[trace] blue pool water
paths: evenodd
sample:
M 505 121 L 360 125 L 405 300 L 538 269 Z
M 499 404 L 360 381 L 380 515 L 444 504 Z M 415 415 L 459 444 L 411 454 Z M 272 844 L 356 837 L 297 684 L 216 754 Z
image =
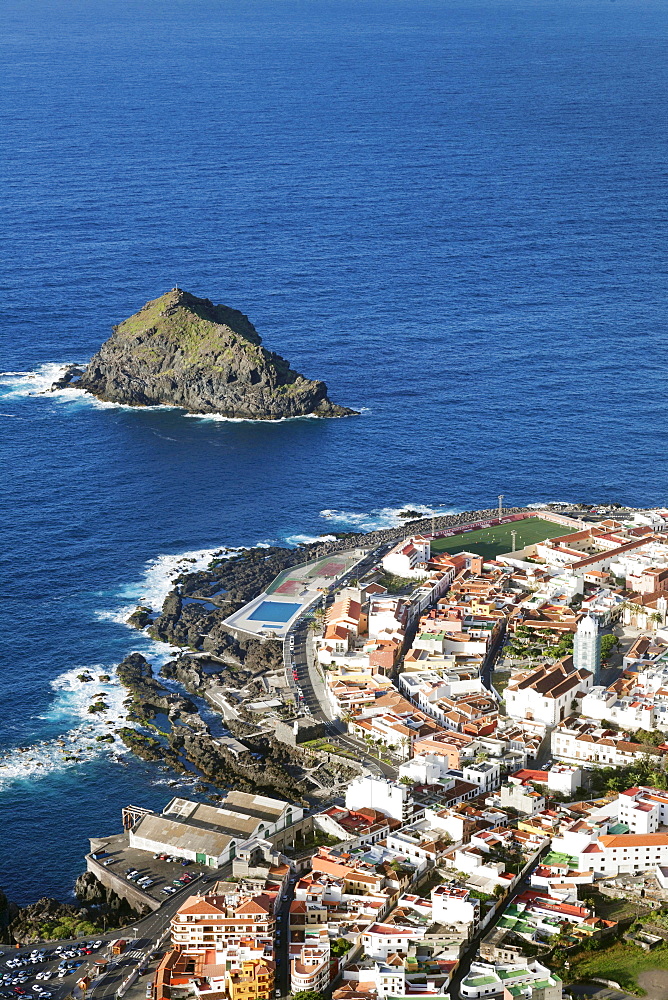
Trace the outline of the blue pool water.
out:
M 668 7 L 663 0 L 202 0 L 9 0 L 0 7 L 0 369 L 17 374 L 0 377 L 0 458 L 3 526 L 0 568 L 0 772 L 0 885 L 21 903 L 45 894 L 68 894 L 89 836 L 120 830 L 120 808 L 129 802 L 157 808 L 173 794 L 171 775 L 104 748 L 105 721 L 87 713 L 92 694 L 105 690 L 114 727 L 124 719 L 124 697 L 113 677 L 113 665 L 134 648 L 160 663 L 170 652 L 127 628 L 123 620 L 139 601 L 159 607 L 178 568 L 205 564 L 219 546 L 293 541 L 327 532 L 394 523 L 402 507 L 457 509 L 549 499 L 666 503 L 668 444 L 662 401 L 666 396 L 666 114 Z M 364 411 L 355 419 L 259 424 L 187 417 L 175 410 L 134 411 L 87 401 L 71 393 L 44 396 L 61 362 L 88 360 L 114 324 L 175 284 L 245 311 L 266 341 L 305 374 L 327 380 L 333 400 Z
M 261 621 L 269 623 L 285 623 L 289 621 L 297 611 L 301 608 L 301 604 L 284 603 L 268 601 L 264 601 L 259 607 L 248 616 L 248 620 L 255 621 Z

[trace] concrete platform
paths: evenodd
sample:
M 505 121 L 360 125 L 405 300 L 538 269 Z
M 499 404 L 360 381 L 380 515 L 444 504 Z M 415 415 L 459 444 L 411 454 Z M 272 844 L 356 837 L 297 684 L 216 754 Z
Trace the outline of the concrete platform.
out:
M 345 583 L 357 564 L 366 558 L 367 551 L 352 550 L 332 555 L 282 571 L 264 591 L 226 619 L 224 625 L 230 629 L 259 638 L 283 639 L 301 616 L 334 588 Z
M 92 872 L 102 883 L 134 906 L 140 905 L 155 910 L 168 900 L 180 895 L 186 896 L 197 890 L 198 878 L 171 895 L 165 894 L 159 891 L 186 872 L 199 876 L 204 873 L 211 874 L 211 869 L 204 865 L 192 863 L 186 867 L 178 863 L 171 863 L 154 859 L 152 853 L 129 847 L 128 832 L 105 838 L 96 838 L 94 842 L 94 853 L 104 850 L 108 855 L 98 860 L 87 854 L 86 859 L 87 870 Z M 141 874 L 154 879 L 154 885 L 145 890 L 126 879 L 126 871 L 129 867 L 138 870 Z M 105 866 L 103 862 L 111 859 L 111 864 Z

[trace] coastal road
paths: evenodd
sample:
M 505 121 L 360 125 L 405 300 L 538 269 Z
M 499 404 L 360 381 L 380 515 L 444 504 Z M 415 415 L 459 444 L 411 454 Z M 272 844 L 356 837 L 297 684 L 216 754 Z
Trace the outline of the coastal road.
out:
M 361 762 L 374 774 L 396 779 L 397 771 L 396 767 L 369 754 L 365 745 L 344 732 L 344 724 L 338 719 L 333 717 L 333 712 L 325 700 L 323 682 L 317 673 L 317 669 L 307 649 L 307 645 L 310 641 L 307 628 L 303 627 L 292 633 L 295 639 L 293 657 L 299 685 L 304 699 L 303 705 L 313 718 L 325 725 L 327 735 L 331 742 L 339 745 L 342 749 L 355 754 L 355 759 Z
M 125 953 L 110 961 L 109 971 L 91 984 L 87 997 L 94 996 L 95 1000 L 112 1000 L 121 986 L 134 971 L 146 969 L 152 952 L 165 939 L 165 949 L 168 945 L 168 934 L 171 918 L 187 897 L 195 892 L 203 891 L 219 880 L 224 880 L 232 874 L 232 868 L 229 864 L 201 877 L 194 883 L 169 898 L 161 907 L 134 924 L 114 932 L 113 938 L 123 937 L 128 943 Z M 84 972 L 83 966 L 78 972 Z

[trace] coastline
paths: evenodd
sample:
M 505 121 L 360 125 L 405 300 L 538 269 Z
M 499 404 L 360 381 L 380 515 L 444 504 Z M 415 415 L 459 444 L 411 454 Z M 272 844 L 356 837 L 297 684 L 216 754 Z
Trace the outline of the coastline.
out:
M 469 523 L 497 516 L 498 512 L 494 507 L 485 509 L 410 519 L 394 527 L 376 529 L 372 531 L 340 532 L 337 537 L 324 538 L 291 548 L 280 546 L 268 547 L 265 542 L 252 548 L 234 549 L 218 547 L 207 550 L 207 554 L 198 560 L 200 566 L 207 560 L 224 557 L 224 562 L 232 561 L 237 557 L 242 564 L 254 553 L 266 553 L 269 547 L 287 555 L 288 561 L 302 561 L 315 551 L 326 553 L 341 551 L 356 543 L 363 543 L 372 547 L 396 540 L 409 533 L 445 529 L 464 526 Z M 170 557 L 174 562 L 176 572 L 171 582 L 187 588 L 192 584 L 197 588 L 201 583 L 200 576 L 202 569 L 191 569 L 196 553 L 191 552 Z M 162 637 L 155 637 L 159 645 L 154 645 L 154 637 L 144 630 L 141 634 L 148 639 L 151 648 L 159 652 L 159 659 L 172 657 L 169 662 L 177 662 L 183 647 L 178 644 L 166 643 Z M 188 690 L 179 676 L 163 677 L 167 682 L 169 692 Z M 537 507 L 504 508 L 504 515 L 523 513 L 536 513 Z M 562 512 L 583 512 L 583 508 L 578 505 L 571 505 Z M 267 569 L 267 575 L 273 579 L 275 566 Z M 208 703 L 215 712 L 220 711 L 214 702 Z M 151 660 L 151 653 L 142 646 L 146 656 Z M 113 619 L 119 624 L 121 619 L 118 613 Z M 232 762 L 226 757 L 226 765 Z M 202 794 L 211 793 L 208 788 Z M 190 772 L 196 782 L 196 776 Z

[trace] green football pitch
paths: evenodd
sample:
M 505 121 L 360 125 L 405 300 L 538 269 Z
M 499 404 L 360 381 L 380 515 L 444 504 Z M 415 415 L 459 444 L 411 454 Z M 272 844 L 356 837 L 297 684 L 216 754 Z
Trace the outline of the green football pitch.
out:
M 488 528 L 474 530 L 450 537 L 434 539 L 431 544 L 432 553 L 448 552 L 453 553 L 468 551 L 479 555 L 486 559 L 492 559 L 503 553 L 511 552 L 512 546 L 512 531 L 516 531 L 516 549 L 521 549 L 528 545 L 537 543 L 546 539 L 572 533 L 575 529 L 537 518 L 532 518 L 500 525 Z

